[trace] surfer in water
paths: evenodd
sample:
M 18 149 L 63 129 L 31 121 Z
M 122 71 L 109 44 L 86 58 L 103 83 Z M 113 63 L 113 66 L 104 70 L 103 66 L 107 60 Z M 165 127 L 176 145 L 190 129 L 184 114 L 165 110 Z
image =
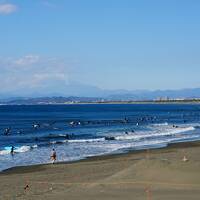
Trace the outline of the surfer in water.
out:
M 40 124 L 32 124 L 32 126 L 35 130 L 36 129 L 40 128 Z
M 54 164 L 56 160 L 57 157 L 55 149 L 52 149 L 52 153 L 50 159 L 51 157 L 52 163 L 53 164 Z
M 5 135 L 6 135 L 10 134 L 11 128 L 9 127 L 5 129 L 4 134 Z

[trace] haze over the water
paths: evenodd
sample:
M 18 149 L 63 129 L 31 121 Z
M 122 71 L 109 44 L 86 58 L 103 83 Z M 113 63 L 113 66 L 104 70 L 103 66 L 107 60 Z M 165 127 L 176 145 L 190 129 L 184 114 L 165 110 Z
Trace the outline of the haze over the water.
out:
M 185 0 L 169 0 L 165 1 L 155 0 L 103 0 L 99 1 L 89 0 L 36 0 L 32 1 L 10 0 L 0 0 L 0 65 L 1 95 L 13 95 L 22 96 L 28 94 L 65 94 L 66 91 L 75 90 L 79 91 L 86 90 L 88 96 L 98 88 L 109 90 L 123 89 L 127 90 L 148 89 L 146 90 L 167 89 L 196 88 L 200 87 L 199 75 L 200 69 L 200 1 L 196 0 L 191 1 Z

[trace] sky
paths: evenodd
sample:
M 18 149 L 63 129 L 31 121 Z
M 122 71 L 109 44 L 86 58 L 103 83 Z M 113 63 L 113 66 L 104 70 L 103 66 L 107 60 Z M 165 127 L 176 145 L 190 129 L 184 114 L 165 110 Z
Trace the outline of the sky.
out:
M 135 90 L 145 89 L 150 90 L 157 90 L 189 88 L 195 88 L 200 87 L 200 81 L 199 77 L 200 71 L 200 1 L 196 0 L 94 0 L 0 0 L 0 67 L 1 93 L 17 93 L 22 96 L 24 91 L 40 91 L 48 90 L 53 92 L 61 90 L 74 85 L 94 86 L 103 89 L 114 90 L 118 89 Z

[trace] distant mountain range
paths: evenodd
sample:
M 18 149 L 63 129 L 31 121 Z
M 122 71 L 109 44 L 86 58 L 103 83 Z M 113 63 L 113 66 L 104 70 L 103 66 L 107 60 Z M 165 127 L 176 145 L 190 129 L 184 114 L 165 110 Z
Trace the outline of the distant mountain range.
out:
M 129 92 L 122 94 L 118 94 L 110 95 L 107 97 L 111 100 L 147 100 L 164 99 L 168 99 L 166 98 L 173 99 L 185 99 L 200 98 L 200 88 L 196 88 L 194 89 L 190 89 L 172 90 L 164 90 L 146 91 Z
M 93 92 L 88 93 L 88 91 L 85 92 L 85 94 L 83 90 L 80 94 L 77 93 L 79 92 L 74 89 L 73 94 L 76 94 L 72 96 L 62 95 L 64 96 L 55 95 L 51 95 L 50 92 L 48 97 L 42 96 L 37 95 L 40 97 L 34 96 L 33 98 L 28 96 L 29 97 L 16 97 L 12 96 L 5 98 L 5 95 L 0 95 L 0 103 L 3 104 L 61 104 L 65 103 L 84 102 L 91 102 L 114 101 L 143 101 L 161 99 L 191 99 L 200 98 L 200 88 L 191 89 L 171 90 L 154 90 L 156 91 L 140 90 L 131 91 L 123 90 L 102 90 L 98 88 L 93 87 Z

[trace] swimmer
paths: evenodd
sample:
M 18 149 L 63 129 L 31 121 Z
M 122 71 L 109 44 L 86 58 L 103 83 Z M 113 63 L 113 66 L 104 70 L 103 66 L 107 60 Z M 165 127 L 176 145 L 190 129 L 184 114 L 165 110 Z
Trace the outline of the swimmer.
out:
M 10 128 L 6 128 L 4 132 L 4 135 L 6 135 L 10 134 L 11 128 L 9 127 Z
M 40 128 L 40 124 L 33 124 L 32 126 L 34 129 L 39 128 Z

